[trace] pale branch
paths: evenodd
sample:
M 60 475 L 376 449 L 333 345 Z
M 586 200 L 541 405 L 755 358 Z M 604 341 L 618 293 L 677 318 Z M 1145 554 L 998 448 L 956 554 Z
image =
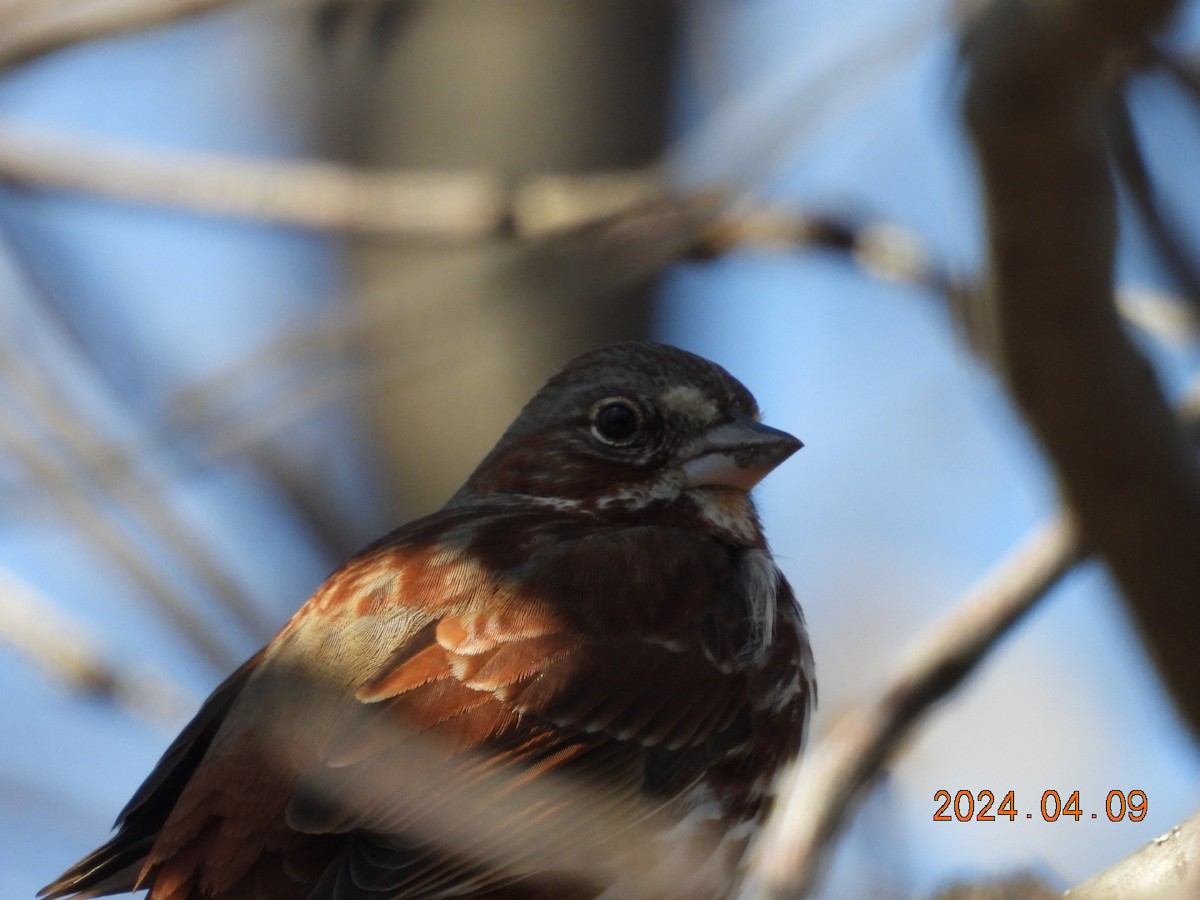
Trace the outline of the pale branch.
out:
M 748 245 L 794 248 L 812 246 L 847 252 L 863 268 L 883 278 L 920 283 L 942 293 L 957 286 L 947 274 L 936 270 L 913 235 L 889 223 L 852 223 L 832 215 L 728 202 L 722 193 L 673 194 L 661 172 L 654 168 L 572 175 L 535 175 L 513 180 L 482 172 L 372 171 L 335 163 L 270 160 L 140 148 L 99 141 L 92 137 L 0 123 L 0 180 L 22 187 L 81 193 L 118 201 L 166 206 L 304 228 L 363 234 L 382 238 L 457 243 L 508 237 L 542 242 L 550 249 L 568 253 L 583 244 L 599 255 L 615 250 L 634 262 L 635 276 L 684 258 L 714 256 Z
M 52 487 L 42 482 L 50 494 L 60 497 L 69 490 L 102 497 L 168 548 L 202 582 L 222 608 L 256 641 L 267 641 L 278 626 L 266 612 L 259 608 L 229 573 L 228 568 L 166 500 L 165 480 L 153 473 L 143 447 L 106 439 L 81 419 L 66 385 L 71 379 L 59 376 L 61 370 L 79 364 L 73 355 L 31 350 L 20 333 L 9 335 L 4 359 L 0 364 L 0 381 L 6 388 L 9 406 L 18 410 L 10 427 L 35 432 L 39 442 L 57 462 L 39 467 L 42 479 L 57 471 L 70 480 Z M 19 268 L 17 254 L 7 243 L 0 227 L 0 266 L 9 295 L 5 306 L 11 331 L 19 318 L 23 328 L 38 329 L 57 349 L 69 351 L 73 343 L 55 332 L 56 325 L 45 314 L 46 302 L 31 272 Z
M 1186 900 L 1200 896 L 1200 812 L 1089 880 L 1066 892 L 1064 900 Z
M 5 350 L 10 360 L 0 368 L 1 383 L 19 400 L 31 424 L 38 428 L 37 444 L 63 455 L 64 463 L 39 467 L 37 478 L 48 493 L 61 499 L 67 491 L 92 491 L 98 497 L 103 497 L 161 541 L 204 585 L 251 639 L 262 641 L 269 639 L 276 627 L 268 614 L 257 606 L 229 574 L 225 565 L 165 501 L 165 481 L 148 473 L 144 460 L 135 456 L 132 449 L 104 439 L 80 424 L 35 366 L 10 347 Z M 58 483 L 51 487 L 49 478 Z
M 782 250 L 823 249 L 843 254 L 869 274 L 888 280 L 917 285 L 945 298 L 971 332 L 970 311 L 978 286 L 938 266 L 919 236 L 893 223 L 776 206 L 728 201 L 718 192 L 677 196 L 656 169 L 571 175 L 534 175 L 507 184 L 498 176 L 467 172 L 371 171 L 331 163 L 249 159 L 108 145 L 85 136 L 22 129 L 0 123 L 0 179 L 20 186 L 80 192 L 123 202 L 140 202 L 299 227 L 366 234 L 381 238 L 456 243 L 507 237 L 536 241 L 552 253 L 569 255 L 584 250 L 617 259 L 621 279 L 641 277 L 683 258 L 708 258 L 751 247 Z M 331 344 L 345 350 L 347 338 L 335 335 Z M 1168 323 L 1158 314 L 1150 329 Z
M 840 829 L 854 804 L 929 706 L 959 684 L 997 640 L 1082 554 L 1082 538 L 1069 518 L 1063 517 L 1038 539 L 1032 540 L 935 633 L 877 701 L 842 720 L 782 783 L 780 801 L 756 848 L 745 897 L 798 896 L 813 886 L 827 846 Z M 1013 195 L 992 203 L 1006 208 L 1002 215 L 991 209 L 995 277 L 1002 305 L 1029 264 L 1073 301 L 1067 309 L 1078 318 L 1080 305 L 1098 307 L 1109 321 L 1099 331 L 1109 351 L 1116 342 L 1125 365 L 1118 371 L 1143 375 L 1135 401 L 1146 402 L 1146 370 L 1121 331 L 1111 288 L 1112 199 L 1104 164 L 1099 109 L 1093 109 L 1086 140 L 1075 133 L 1081 123 L 1062 104 L 1094 81 L 1097 50 L 1081 54 L 1092 74 L 1059 73 L 1068 85 L 1035 77 L 1016 86 L 1003 83 L 1004 54 L 991 44 L 994 29 L 977 24 L 968 54 L 977 63 L 969 96 L 979 105 L 1001 83 L 1010 117 L 1039 112 L 1041 125 L 1074 152 L 1044 158 L 1041 141 L 1026 133 L 1004 150 L 1016 160 L 993 159 L 1005 155 L 977 135 L 989 180 L 989 197 L 1006 188 Z M 1051 348 L 1036 327 L 1036 309 L 1015 320 L 1001 309 L 1001 361 L 1013 378 L 1012 368 Z M 1181 481 L 1183 494 L 1196 475 L 1190 449 L 1169 410 L 1165 427 L 1155 411 L 1152 433 L 1167 441 L 1169 468 Z M 1118 430 L 1139 412 L 1128 394 L 1103 367 L 1095 382 L 1118 396 L 1098 390 L 1090 401 L 1121 405 Z M 1004 35 L 1018 46 L 1004 51 L 1033 54 L 1039 64 L 1054 69 L 1060 58 L 1036 40 Z M 1196 633 L 1195 622 L 1180 622 L 1178 614 L 1192 611 L 1186 603 L 1168 612 L 1164 625 L 1181 629 L 1172 639 L 1186 642 Z M 1187 532 L 1187 547 L 1169 537 L 1162 538 L 1184 567 L 1197 560 L 1195 532 Z M 1054 391 L 1057 368 L 1037 372 L 1032 393 Z M 986 167 L 990 164 L 1011 177 L 1013 168 L 1034 183 L 1009 185 Z M 1082 232 L 1061 248 L 1067 259 L 1059 261 L 1057 240 L 1070 227 Z M 1088 356 L 1090 333 L 1081 333 L 1073 347 L 1075 356 Z M 973 125 L 987 132 L 988 112 L 971 107 Z M 1173 663 L 1192 666 L 1192 656 L 1175 648 Z M 1151 406 L 1167 407 L 1150 380 Z M 1040 196 L 1048 194 L 1056 203 L 1047 212 L 1039 207 Z M 1193 397 L 1185 401 L 1184 413 L 1189 416 L 1197 407 Z M 1119 475 L 1102 470 L 1098 485 Z M 1040 294 L 1042 305 L 1054 310 L 1055 302 Z M 1028 381 L 1017 397 L 1026 399 L 1031 390 Z M 1073 214 L 1073 203 L 1080 203 L 1082 222 Z M 1058 413 L 1069 423 L 1074 414 L 1061 408 Z M 1021 16 L 1003 2 L 1004 14 Z M 1073 355 L 1060 349 L 1051 358 Z M 1088 40 L 1096 41 L 1096 30 L 1088 30 Z M 1067 283 L 1077 275 L 1083 286 Z M 1122 509 L 1106 510 L 1120 519 Z M 1074 372 L 1073 385 L 1084 379 Z M 1186 502 L 1181 518 L 1188 523 Z M 1100 198 L 1091 195 L 1099 183 Z M 1029 286 L 1049 287 L 1034 280 Z
M 379 714 L 310 672 L 290 671 L 279 665 L 260 668 L 257 693 L 306 712 L 303 716 L 289 716 L 271 731 L 263 751 L 277 760 L 285 771 L 305 771 L 288 816 L 303 819 L 314 808 L 320 821 L 329 822 L 324 810 L 335 808 L 350 821 L 367 819 L 380 834 L 403 834 L 427 848 L 452 847 L 461 863 L 485 874 L 485 881 L 551 873 L 568 885 L 607 885 L 609 896 L 635 898 L 709 896 L 714 878 L 728 879 L 730 858 L 720 847 L 720 833 L 710 821 L 690 822 L 680 828 L 670 804 L 561 767 L 547 766 L 532 779 L 526 767 L 497 765 L 495 759 L 449 744 L 432 732 L 415 732 L 397 718 Z M 345 746 L 373 748 L 334 765 L 313 766 L 310 735 L 329 733 L 332 728 L 349 737 Z M 568 888 L 565 896 L 580 896 Z
M 111 702 L 124 711 L 164 728 L 175 730 L 194 705 L 184 690 L 158 672 L 131 670 L 115 662 L 102 652 L 83 626 L 58 609 L 42 594 L 11 572 L 0 569 L 0 643 L 6 644 L 48 676 L 74 693 Z
M 0 69 L 12 67 L 65 47 L 96 39 L 147 29 L 230 6 L 240 0 L 48 0 L 48 2 L 21 3 L 16 8 L 0 9 Z
M 397 356 L 390 342 L 384 354 L 377 350 L 375 336 L 393 329 L 393 321 L 375 316 L 364 318 L 341 313 L 304 329 L 281 336 L 221 372 L 180 390 L 170 405 L 173 417 L 162 440 L 173 441 L 182 435 L 200 446 L 204 460 L 240 453 L 322 405 L 337 402 L 362 386 L 365 379 L 383 383 L 414 376 L 412 361 Z M 765 207 L 756 209 L 737 208 L 720 212 L 702 231 L 691 235 L 690 257 L 713 257 L 749 247 L 773 249 L 784 252 L 813 249 L 839 253 L 870 276 L 923 288 L 946 302 L 958 323 L 970 317 L 969 308 L 978 286 L 939 267 L 917 234 L 885 221 L 858 222 L 823 214 Z M 1200 331 L 1193 311 L 1180 298 L 1143 289 L 1126 288 L 1119 292 L 1120 311 L 1125 320 L 1158 340 L 1180 344 L 1193 340 Z M 464 296 L 447 296 L 439 303 L 466 322 L 475 313 L 474 301 Z M 982 344 L 965 324 L 968 339 L 977 350 Z M 427 341 L 425 334 L 411 335 L 417 345 Z M 276 377 L 281 370 L 290 372 L 286 380 Z M 680 240 L 687 238 L 685 223 Z
M 575 177 L 535 176 L 509 184 L 500 175 L 481 172 L 369 171 L 331 162 L 260 160 L 178 151 L 153 151 L 97 141 L 92 138 L 0 124 L 0 180 L 27 187 L 84 193 L 122 201 L 171 206 L 305 228 L 331 230 L 383 237 L 458 242 L 509 236 L 538 237 L 606 219 L 616 213 L 654 203 L 662 192 L 657 174 L 640 170 L 592 174 Z
M 801 761 L 790 768 L 778 787 L 779 799 L 755 848 L 743 900 L 778 900 L 805 895 L 816 884 L 826 850 L 881 769 L 934 704 L 951 693 L 1017 623 L 1084 554 L 1077 529 L 1069 517 L 1062 515 L 1037 531 L 933 628 L 874 700 L 842 717 Z
M 0 441 L 6 456 L 55 503 L 64 518 L 138 585 L 144 593 L 198 653 L 219 669 L 227 669 L 238 661 L 222 635 L 193 610 L 171 582 L 156 566 L 147 561 L 142 551 L 120 523 L 105 515 L 89 491 L 82 491 L 71 467 L 28 421 L 30 411 L 20 409 L 18 403 L 19 386 L 33 378 L 14 352 L 0 353 L 0 381 L 9 389 L 1 392 Z M 19 283 L 3 265 L 7 259 L 0 254 L 0 274 L 10 295 L 20 293 Z M 19 318 L 11 302 L 4 310 L 7 330 L 19 332 Z M 74 428 L 75 424 L 67 422 L 65 427 Z
M 1124 331 L 1114 303 L 1112 281 L 1116 223 L 1114 197 L 1105 145 L 1104 76 L 1123 50 L 1145 43 L 1148 30 L 1163 23 L 1177 5 L 1169 0 L 1136 3 L 1111 0 L 1066 0 L 1054 3 L 1001 0 L 988 6 L 971 26 L 963 46 L 968 69 L 964 109 L 981 170 L 987 201 L 992 286 L 1000 364 L 1013 394 L 1056 469 L 1067 504 L 1075 511 L 1085 538 L 1111 569 L 1167 686 L 1192 727 L 1200 728 L 1200 668 L 1195 663 L 1194 637 L 1200 627 L 1200 473 L 1193 450 L 1160 391 L 1153 372 Z
M 64 518 L 130 577 L 183 637 L 206 659 L 219 670 L 228 670 L 238 663 L 236 656 L 220 633 L 195 612 L 170 581 L 157 568 L 146 561 L 143 550 L 96 506 L 93 497 L 79 491 L 72 478 L 70 470 L 51 454 L 40 440 L 12 422 L 0 417 L 0 435 L 7 453 L 37 482 L 46 486 Z

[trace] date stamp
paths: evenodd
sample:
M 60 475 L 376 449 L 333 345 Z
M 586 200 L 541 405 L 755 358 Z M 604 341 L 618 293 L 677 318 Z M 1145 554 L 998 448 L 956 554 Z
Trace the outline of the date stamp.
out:
M 993 822 L 1000 818 L 1012 822 L 1021 819 L 1032 820 L 1037 814 L 1045 822 L 1055 822 L 1061 819 L 1070 819 L 1076 822 L 1086 819 L 1098 820 L 1102 812 L 1086 811 L 1080 799 L 1080 790 L 1069 791 L 1065 800 L 1059 791 L 1052 789 L 1044 791 L 1036 811 L 1021 810 L 1018 806 L 1014 790 L 1009 790 L 996 804 L 996 795 L 990 790 L 960 790 L 954 793 L 942 788 L 934 793 L 934 803 L 938 805 L 933 814 L 933 821 L 938 822 Z M 1141 822 L 1148 812 L 1148 798 L 1144 791 L 1136 789 L 1128 791 L 1110 790 L 1103 804 L 1103 814 L 1111 822 Z

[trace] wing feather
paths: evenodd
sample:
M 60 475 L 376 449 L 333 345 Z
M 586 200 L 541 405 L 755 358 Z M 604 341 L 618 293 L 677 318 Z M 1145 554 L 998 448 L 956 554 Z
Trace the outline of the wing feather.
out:
M 612 528 L 539 511 L 485 517 L 473 510 L 457 510 L 417 523 L 377 544 L 338 571 L 269 646 L 218 689 L 122 812 L 115 838 L 42 891 L 46 899 L 132 889 L 140 875 L 153 900 L 183 900 L 207 891 L 238 900 L 392 900 L 396 898 L 521 897 L 550 878 L 559 896 L 587 895 L 589 886 L 564 874 L 559 856 L 608 866 L 604 833 L 633 829 L 667 800 L 689 790 L 724 750 L 745 740 L 747 677 L 737 658 L 750 632 L 742 595 L 730 585 L 737 576 L 737 552 L 713 539 L 675 528 Z M 321 682 L 299 688 L 293 682 L 306 671 L 320 672 Z M 510 559 L 516 530 L 532 552 Z
M 262 658 L 261 651 L 247 661 L 218 687 L 167 749 L 154 769 L 116 818 L 117 834 L 40 891 L 38 896 L 50 900 L 75 894 L 80 897 L 93 897 L 133 890 L 144 859 L 184 788 L 198 767 L 221 724 Z
M 709 744 L 734 725 L 746 698 L 746 677 L 731 664 L 738 650 L 728 638 L 727 610 L 704 614 L 721 596 L 734 566 L 707 544 L 679 532 L 684 552 L 665 545 L 661 534 L 647 550 L 658 559 L 633 558 L 639 543 L 616 533 L 596 542 L 606 566 L 625 567 L 612 575 L 584 582 L 570 573 L 588 565 L 586 540 L 554 544 L 546 559 L 525 568 L 520 579 L 497 584 L 492 599 L 463 610 L 445 610 L 392 653 L 357 692 L 363 715 L 332 742 L 324 759 L 303 776 L 288 815 L 296 828 L 354 834 L 350 847 L 310 899 L 363 900 L 400 896 L 450 897 L 502 889 L 529 876 L 521 863 L 536 851 L 522 848 L 549 815 L 561 833 L 571 818 L 536 801 L 502 812 L 485 800 L 492 829 L 504 835 L 508 848 L 497 862 L 493 837 L 446 825 L 447 781 L 482 785 L 497 773 L 517 773 L 524 785 L 548 773 L 568 779 L 571 787 L 646 811 L 636 804 L 682 790 L 701 776 L 710 764 Z M 439 761 L 428 770 L 442 787 L 426 793 L 402 781 L 399 790 L 386 774 L 410 770 L 431 746 Z M 690 592 L 663 608 L 661 559 L 680 559 L 691 568 L 683 583 Z M 495 792 L 517 791 L 511 780 L 500 780 Z M 437 743 L 417 746 L 414 735 L 424 735 Z M 619 596 L 597 597 L 591 593 L 619 590 Z

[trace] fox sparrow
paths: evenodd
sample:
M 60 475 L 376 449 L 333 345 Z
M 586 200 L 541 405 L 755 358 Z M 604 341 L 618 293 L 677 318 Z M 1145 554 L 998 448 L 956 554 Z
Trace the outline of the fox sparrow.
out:
M 800 609 L 769 551 L 748 491 L 802 444 L 792 436 L 761 424 L 752 394 L 720 367 L 695 355 L 661 345 L 630 342 L 579 356 L 540 390 L 445 508 L 385 536 L 337 570 L 268 645 L 217 688 L 118 817 L 115 837 L 41 891 L 44 898 L 89 897 L 148 888 L 150 900 L 387 900 L 456 897 L 523 898 L 674 896 L 726 896 L 735 886 L 740 858 L 770 799 L 774 774 L 799 749 L 814 696 L 812 659 Z M 690 856 L 677 850 L 691 838 L 705 849 Z

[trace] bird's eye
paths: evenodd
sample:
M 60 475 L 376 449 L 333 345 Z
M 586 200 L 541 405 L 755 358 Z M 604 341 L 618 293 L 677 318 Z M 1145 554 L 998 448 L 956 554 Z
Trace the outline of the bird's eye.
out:
M 630 401 L 623 399 L 607 399 L 595 404 L 591 415 L 592 429 L 595 436 L 605 443 L 616 446 L 628 446 L 638 437 L 642 424 L 642 416 L 638 408 Z

